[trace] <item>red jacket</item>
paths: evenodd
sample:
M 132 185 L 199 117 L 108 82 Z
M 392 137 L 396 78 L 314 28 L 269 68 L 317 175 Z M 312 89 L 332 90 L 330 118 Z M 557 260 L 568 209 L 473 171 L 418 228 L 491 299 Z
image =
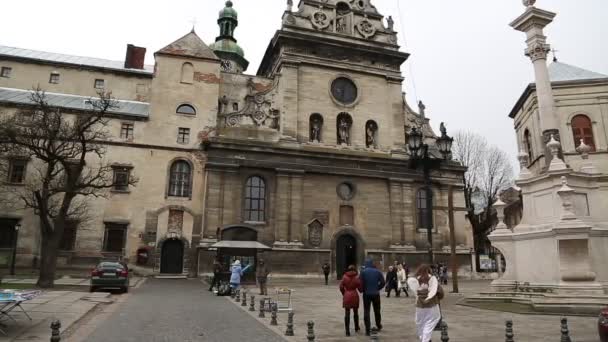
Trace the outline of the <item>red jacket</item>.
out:
M 340 291 L 343 295 L 343 307 L 348 308 L 357 309 L 359 306 L 359 296 L 358 291 L 362 293 L 362 285 L 357 273 L 356 271 L 350 271 L 345 273 L 341 281 L 340 286 Z

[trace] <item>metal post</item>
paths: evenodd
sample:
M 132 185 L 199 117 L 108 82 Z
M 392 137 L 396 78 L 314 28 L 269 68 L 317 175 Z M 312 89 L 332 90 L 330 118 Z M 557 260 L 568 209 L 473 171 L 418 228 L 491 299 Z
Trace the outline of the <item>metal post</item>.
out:
M 236 290 L 232 290 L 232 288 L 230 292 L 230 297 L 233 299 L 235 299 L 236 295 Z
M 246 307 L 247 305 L 247 291 L 243 291 L 241 306 Z
M 507 320 L 506 323 L 506 331 L 505 338 L 506 336 L 505 342 L 514 342 L 513 324 L 512 320 Z
M 13 245 L 12 256 L 10 272 L 10 275 L 15 275 L 16 254 L 17 249 L 17 245 L 19 229 L 19 225 L 18 223 L 14 226 L 14 230 L 15 232 Z
M 265 302 L 264 299 L 260 299 L 259 304 L 259 312 L 258 317 L 261 318 L 265 318 L 265 310 L 264 306 Z
M 448 330 L 448 326 L 446 322 L 444 321 L 442 321 L 441 326 L 441 342 L 449 342 Z
M 570 338 L 568 325 L 567 318 L 562 318 L 561 321 L 561 337 L 560 342 L 571 342 L 571 338 Z
M 253 295 L 251 295 L 250 300 L 250 304 L 249 311 L 251 312 L 255 312 L 255 296 Z
M 50 327 L 52 331 L 51 337 L 50 340 L 52 342 L 60 342 L 61 340 L 60 332 L 61 324 L 59 320 L 55 320 L 51 323 Z
M 293 322 L 294 312 L 292 311 L 290 312 L 288 312 L 288 320 L 286 325 L 286 329 L 285 336 L 294 336 L 294 327 Z
M 378 341 L 379 341 L 378 333 L 378 329 L 375 327 L 374 326 L 371 330 L 370 339 L 371 342 Z
M 236 289 L 235 303 L 236 301 L 237 303 L 241 301 L 240 296 L 240 289 Z
M 278 307 L 277 303 L 273 303 L 271 307 L 272 307 L 271 316 L 271 321 L 270 325 L 275 326 L 279 325 L 278 324 L 277 317 L 277 313 Z
M 308 321 L 307 324 L 307 329 L 308 327 L 307 334 L 307 341 L 309 342 L 313 342 L 315 341 L 314 326 L 314 322 L 312 321 Z

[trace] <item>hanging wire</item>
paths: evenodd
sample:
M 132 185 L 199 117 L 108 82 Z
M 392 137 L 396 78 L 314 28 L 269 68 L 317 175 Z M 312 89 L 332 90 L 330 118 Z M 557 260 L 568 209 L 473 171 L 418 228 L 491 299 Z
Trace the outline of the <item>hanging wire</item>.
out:
M 402 12 L 400 6 L 400 0 L 395 0 L 397 4 L 398 12 L 400 23 L 402 35 L 404 43 L 404 47 L 406 50 L 408 46 L 406 38 L 404 21 L 403 19 Z M 413 93 L 416 103 L 418 103 L 419 99 L 417 95 L 417 91 L 415 79 L 412 65 L 414 64 L 410 58 L 408 65 L 408 70 L 410 77 L 412 81 L 412 85 Z

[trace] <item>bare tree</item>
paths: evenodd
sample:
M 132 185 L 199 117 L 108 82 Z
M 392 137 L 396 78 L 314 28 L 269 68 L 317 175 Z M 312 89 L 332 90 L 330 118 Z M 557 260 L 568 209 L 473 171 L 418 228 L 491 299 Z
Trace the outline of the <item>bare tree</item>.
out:
M 104 143 L 109 135 L 107 128 L 109 111 L 116 107 L 116 103 L 108 93 L 99 92 L 99 98 L 87 101 L 90 109 L 75 114 L 73 118 L 62 113 L 60 109 L 49 105 L 45 93 L 38 88 L 32 91 L 30 98 L 32 105 L 13 114 L 0 117 L 0 156 L 4 159 L 17 157 L 29 159 L 27 178 L 24 185 L 19 187 L 4 185 L 3 190 L 12 201 L 16 207 L 33 210 L 40 220 L 41 252 L 39 279 L 37 285 L 44 288 L 53 287 L 56 269 L 57 254 L 66 224 L 71 220 L 86 221 L 89 213 L 88 198 L 106 196 L 109 189 L 115 185 L 112 166 L 103 162 L 106 151 Z M 131 176 L 127 185 L 135 185 L 137 179 Z
M 492 206 L 502 191 L 512 185 L 514 174 L 508 155 L 497 147 L 489 145 L 484 137 L 476 133 L 463 131 L 458 131 L 454 137 L 453 154 L 454 158 L 462 162 L 468 169 L 464 176 L 465 191 L 465 200 L 468 210 L 467 218 L 472 224 L 476 249 L 486 242 L 488 234 L 493 222 L 492 215 Z M 475 211 L 476 205 L 485 211 L 486 215 L 477 215 Z M 475 192 L 479 194 L 477 203 L 473 203 L 473 197 Z

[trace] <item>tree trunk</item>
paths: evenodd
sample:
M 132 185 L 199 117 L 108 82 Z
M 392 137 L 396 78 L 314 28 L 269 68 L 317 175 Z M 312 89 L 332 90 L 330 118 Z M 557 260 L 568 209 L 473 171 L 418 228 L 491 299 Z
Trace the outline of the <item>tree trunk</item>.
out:
M 54 283 L 56 271 L 58 253 L 60 238 L 57 230 L 50 232 L 43 232 L 41 240 L 41 253 L 39 277 L 37 285 L 42 288 L 50 288 L 54 287 Z

